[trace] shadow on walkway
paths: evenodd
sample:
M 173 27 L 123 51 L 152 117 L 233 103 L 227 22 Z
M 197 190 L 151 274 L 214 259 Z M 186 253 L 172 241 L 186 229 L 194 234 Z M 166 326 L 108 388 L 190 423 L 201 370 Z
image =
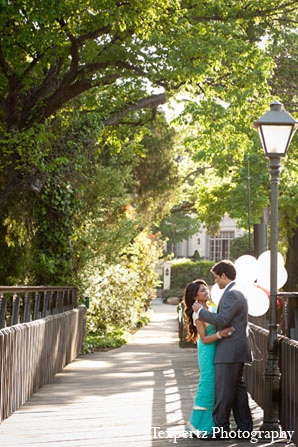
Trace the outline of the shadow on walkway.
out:
M 126 447 L 165 447 L 170 445 L 182 447 L 192 447 L 199 444 L 206 444 L 211 447 L 223 443 L 227 446 L 238 446 L 253 445 L 248 441 L 241 440 L 209 441 L 181 437 L 175 440 L 175 435 L 184 436 L 185 422 L 189 417 L 197 386 L 198 374 L 196 349 L 183 349 L 179 348 L 177 315 L 176 306 L 162 304 L 154 299 L 151 323 L 137 332 L 130 343 L 118 349 L 80 356 L 60 373 L 47 385 L 34 394 L 28 402 L 0 425 L 0 447 L 24 446 L 41 447 L 105 447 L 109 446 Z M 262 422 L 262 412 L 252 400 L 251 405 L 256 431 Z

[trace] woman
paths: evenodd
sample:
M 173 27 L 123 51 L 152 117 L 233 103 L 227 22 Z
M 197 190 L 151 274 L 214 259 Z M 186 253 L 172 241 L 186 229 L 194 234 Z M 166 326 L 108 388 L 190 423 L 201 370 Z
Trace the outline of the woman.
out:
M 214 403 L 214 359 L 216 347 L 216 341 L 221 338 L 231 336 L 234 330 L 233 328 L 227 328 L 220 331 L 217 331 L 215 326 L 193 318 L 192 304 L 196 301 L 206 309 L 216 313 L 216 307 L 206 304 L 210 299 L 209 288 L 206 282 L 202 279 L 198 279 L 188 284 L 185 289 L 184 300 L 185 325 L 187 332 L 187 341 L 192 341 L 197 342 L 198 362 L 200 373 L 200 377 L 191 415 L 187 425 L 187 430 L 195 436 L 200 437 L 200 431 L 202 436 L 202 434 L 211 433 L 214 426 L 212 415 Z

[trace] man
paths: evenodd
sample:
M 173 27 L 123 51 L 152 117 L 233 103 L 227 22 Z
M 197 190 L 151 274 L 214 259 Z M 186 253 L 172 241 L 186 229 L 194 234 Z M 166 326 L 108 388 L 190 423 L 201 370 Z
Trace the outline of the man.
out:
M 193 309 L 197 314 L 197 318 L 201 321 L 213 324 L 220 330 L 227 327 L 234 327 L 235 331 L 230 337 L 225 338 L 221 338 L 219 332 L 215 358 L 215 403 L 213 411 L 213 419 L 216 426 L 221 428 L 222 431 L 229 432 L 230 428 L 229 418 L 232 409 L 240 436 L 242 431 L 253 431 L 253 425 L 243 374 L 244 363 L 251 362 L 252 359 L 248 336 L 248 308 L 246 299 L 242 292 L 235 287 L 236 270 L 233 263 L 228 260 L 223 260 L 214 265 L 211 270 L 215 280 L 220 289 L 225 289 L 219 303 L 217 314 L 214 314 L 206 310 L 198 303 L 193 304 Z M 216 429 L 216 433 L 221 432 Z

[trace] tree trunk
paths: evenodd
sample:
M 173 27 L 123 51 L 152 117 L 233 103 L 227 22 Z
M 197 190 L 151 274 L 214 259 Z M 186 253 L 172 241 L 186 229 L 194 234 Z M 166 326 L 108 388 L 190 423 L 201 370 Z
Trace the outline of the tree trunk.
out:
M 298 226 L 293 235 L 289 240 L 289 245 L 286 260 L 286 264 L 285 266 L 288 273 L 288 279 L 284 287 L 284 291 L 297 291 L 298 281 Z

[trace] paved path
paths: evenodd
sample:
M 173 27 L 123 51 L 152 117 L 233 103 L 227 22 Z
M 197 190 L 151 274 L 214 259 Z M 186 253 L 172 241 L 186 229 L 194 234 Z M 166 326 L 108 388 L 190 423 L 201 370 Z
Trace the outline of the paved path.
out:
M 152 304 L 153 313 L 150 324 L 137 332 L 130 343 L 118 349 L 80 356 L 60 373 L 47 385 L 41 389 L 21 408 L 0 425 L 0 447 L 7 447 L 92 447 L 166 447 L 170 446 L 192 447 L 204 444 L 213 447 L 223 443 L 225 447 L 240 446 L 253 446 L 250 442 L 230 440 L 220 441 L 206 441 L 187 438 L 164 438 L 168 435 L 184 434 L 185 422 L 189 417 L 197 386 L 198 374 L 196 353 L 195 349 L 179 349 L 176 306 L 165 305 L 156 300 Z M 256 431 L 261 424 L 262 413 L 252 400 L 251 405 Z M 278 445 L 294 446 L 284 441 Z

